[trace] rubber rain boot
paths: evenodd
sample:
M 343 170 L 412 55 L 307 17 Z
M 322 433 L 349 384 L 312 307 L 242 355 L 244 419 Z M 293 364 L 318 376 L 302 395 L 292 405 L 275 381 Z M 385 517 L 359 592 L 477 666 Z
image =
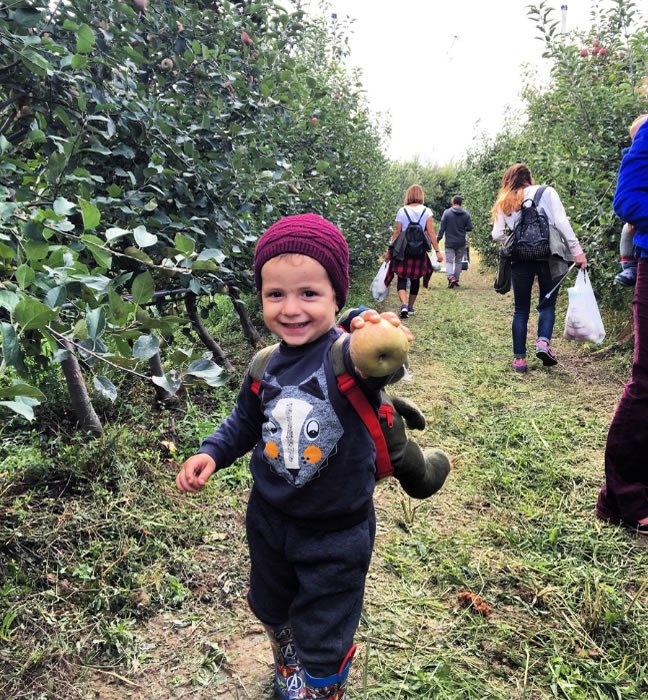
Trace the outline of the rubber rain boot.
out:
M 327 677 L 321 678 L 311 676 L 305 670 L 303 671 L 304 687 L 295 695 L 289 698 L 299 700 L 346 700 L 346 685 L 349 672 L 356 649 L 356 645 L 352 645 L 342 662 L 338 673 Z
M 303 670 L 296 653 L 292 631 L 289 624 L 273 627 L 263 624 L 264 628 L 270 640 L 274 659 L 275 673 L 275 687 L 277 696 L 285 700 L 300 697 L 297 693 L 303 688 Z

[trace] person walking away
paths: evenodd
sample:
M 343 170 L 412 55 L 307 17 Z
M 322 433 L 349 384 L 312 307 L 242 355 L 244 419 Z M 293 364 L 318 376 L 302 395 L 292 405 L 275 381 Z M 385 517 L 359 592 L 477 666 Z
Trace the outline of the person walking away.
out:
M 595 513 L 601 519 L 623 525 L 642 535 L 648 535 L 648 414 L 648 128 L 647 115 L 642 115 L 643 119 L 631 145 L 621 161 L 613 204 L 617 216 L 635 227 L 633 243 L 637 260 L 637 274 L 633 299 L 633 314 L 635 343 L 631 376 L 625 387 L 609 428 L 605 450 L 605 483 L 600 491 Z
M 423 188 L 416 184 L 410 186 L 405 193 L 404 204 L 397 212 L 393 232 L 385 259 L 390 264 L 385 279 L 385 286 L 389 285 L 395 275 L 397 279 L 397 292 L 401 303 L 400 310 L 400 319 L 406 319 L 415 312 L 414 305 L 420 290 L 421 278 L 424 288 L 428 287 L 433 270 L 432 264 L 428 254 L 429 250 L 434 249 L 440 263 L 444 260 L 439 248 L 431 210 L 424 205 L 425 196 Z M 415 251 L 408 243 L 408 233 L 419 226 L 423 235 L 421 244 Z
M 331 222 L 312 213 L 285 217 L 269 227 L 256 244 L 253 271 L 267 328 L 282 340 L 267 363 L 262 379 L 253 382 L 249 366 L 233 410 L 213 435 L 204 439 L 198 453 L 185 461 L 175 481 L 179 491 L 193 493 L 203 489 L 211 475 L 252 450 L 250 464 L 253 480 L 246 516 L 246 530 L 251 566 L 248 605 L 268 633 L 275 661 L 275 687 L 279 697 L 290 700 L 343 700 L 354 648 L 353 640 L 360 618 L 367 574 L 375 538 L 374 492 L 376 446 L 358 413 L 337 387 L 331 349 L 343 331 L 337 327 L 336 312 L 344 306 L 349 288 L 349 250 L 344 236 Z M 346 341 L 344 363 L 377 412 L 380 401 L 380 390 L 392 377 L 368 379 L 355 370 Z M 350 321 L 351 332 L 385 317 L 411 340 L 412 334 L 392 311 L 382 315 L 367 309 Z
M 558 288 L 546 299 L 545 298 L 556 284 L 559 278 L 552 276 L 549 258 L 525 261 L 512 260 L 511 276 L 514 299 L 514 310 L 512 324 L 513 352 L 513 370 L 524 374 L 527 370 L 526 354 L 527 328 L 531 305 L 531 294 L 534 281 L 537 277 L 539 288 L 539 297 L 543 302 L 539 311 L 535 351 L 544 366 L 557 365 L 557 358 L 550 345 L 555 321 L 555 307 Z M 492 211 L 493 224 L 492 239 L 504 244 L 520 219 L 522 203 L 527 200 L 533 200 L 539 188 L 526 164 L 517 162 L 505 171 Z M 554 226 L 560 233 L 560 237 L 566 244 L 575 264 L 583 268 L 587 266 L 587 259 L 566 215 L 565 209 L 556 190 L 545 185 L 536 207 L 545 213 L 549 224 Z
M 449 288 L 459 287 L 463 261 L 467 251 L 467 234 L 473 230 L 473 225 L 469 213 L 462 207 L 463 199 L 460 195 L 455 195 L 450 202 L 452 206 L 444 211 L 439 225 L 438 242 L 442 240 L 445 235 L 445 247 L 446 273 Z

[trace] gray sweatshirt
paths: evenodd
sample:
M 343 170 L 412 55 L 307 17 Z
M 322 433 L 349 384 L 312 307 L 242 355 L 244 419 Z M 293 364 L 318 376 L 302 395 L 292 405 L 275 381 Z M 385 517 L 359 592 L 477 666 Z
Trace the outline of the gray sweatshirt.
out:
M 470 216 L 466 210 L 460 207 L 450 207 L 444 211 L 441 220 L 437 240 L 441 241 L 445 234 L 446 242 L 445 244 L 447 248 L 460 248 L 466 246 L 466 234 L 474 229 Z

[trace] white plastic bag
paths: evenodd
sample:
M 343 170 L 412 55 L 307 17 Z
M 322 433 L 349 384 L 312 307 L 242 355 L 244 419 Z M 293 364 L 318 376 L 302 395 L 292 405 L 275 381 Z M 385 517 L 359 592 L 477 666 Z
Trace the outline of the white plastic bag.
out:
M 432 266 L 434 272 L 440 272 L 442 269 L 441 263 L 439 263 L 436 253 L 436 251 L 432 250 L 429 254 Z
M 388 288 L 385 284 L 384 281 L 389 267 L 387 262 L 383 262 L 380 267 L 378 272 L 372 282 L 370 288 L 373 299 L 377 302 L 384 302 L 388 294 Z
M 575 286 L 568 289 L 569 302 L 565 320 L 564 337 L 569 340 L 584 341 L 590 341 L 598 344 L 602 343 L 605 337 L 605 331 L 600 313 L 587 271 L 581 268 L 577 275 Z

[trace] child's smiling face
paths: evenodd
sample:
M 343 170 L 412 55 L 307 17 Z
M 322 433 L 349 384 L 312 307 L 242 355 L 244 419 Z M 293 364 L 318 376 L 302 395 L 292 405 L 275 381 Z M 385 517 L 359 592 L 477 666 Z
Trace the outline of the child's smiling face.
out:
M 335 291 L 325 268 L 314 259 L 304 255 L 291 253 L 278 256 L 267 261 L 261 270 L 261 297 L 265 324 L 269 330 L 277 335 L 288 345 L 297 346 L 310 343 L 326 333 L 335 326 L 337 309 Z

